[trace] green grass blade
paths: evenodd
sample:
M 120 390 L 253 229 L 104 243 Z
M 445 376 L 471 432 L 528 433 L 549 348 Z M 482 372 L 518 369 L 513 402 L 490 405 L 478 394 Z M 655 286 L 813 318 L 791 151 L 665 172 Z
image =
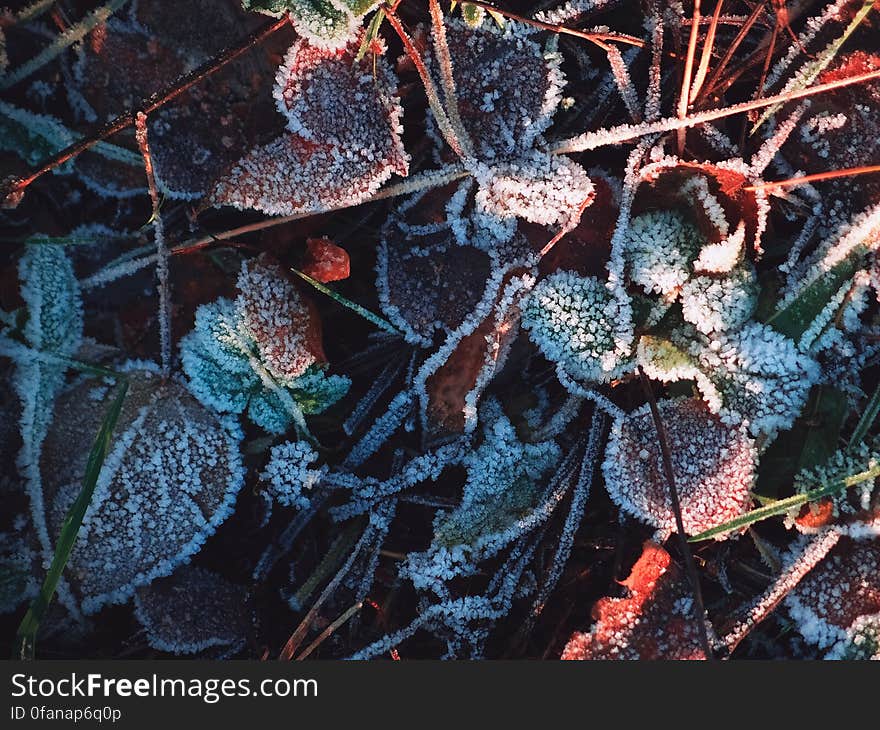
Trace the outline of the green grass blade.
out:
M 849 444 L 854 446 L 860 443 L 867 435 L 877 416 L 880 411 L 880 385 L 878 385 L 868 402 L 852 435 Z
M 822 487 L 776 501 L 766 506 L 746 513 L 704 532 L 689 538 L 689 542 L 696 542 L 716 537 L 725 533 L 742 528 L 771 517 L 783 514 L 794 508 L 821 498 L 836 494 L 852 486 L 877 478 L 880 474 L 880 465 L 871 469 L 832 482 Z
M 36 634 L 53 597 L 57 586 L 71 553 L 83 519 L 92 497 L 98 477 L 111 443 L 111 437 L 120 413 L 122 405 L 128 389 L 128 380 L 122 380 L 119 384 L 118 392 L 105 417 L 94 441 L 88 459 L 81 489 L 77 498 L 64 518 L 52 561 L 42 585 L 41 590 L 32 603 L 18 628 L 16 635 L 19 659 L 34 659 Z
M 842 286 L 856 274 L 865 264 L 864 258 L 867 251 L 865 245 L 858 245 L 849 255 L 807 286 L 785 307 L 776 311 L 766 319 L 766 323 L 793 340 L 798 341 Z
M 316 280 L 302 272 L 295 269 L 290 270 L 315 288 L 356 313 L 385 331 L 395 335 L 400 335 L 400 332 L 387 321 L 358 304 L 348 299 Z

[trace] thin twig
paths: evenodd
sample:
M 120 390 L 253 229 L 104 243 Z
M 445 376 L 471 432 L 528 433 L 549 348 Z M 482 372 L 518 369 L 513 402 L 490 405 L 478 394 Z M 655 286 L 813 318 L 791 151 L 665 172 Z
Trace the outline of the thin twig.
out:
M 137 112 L 148 114 L 178 97 L 200 81 L 215 73 L 228 63 L 246 52 L 289 23 L 288 16 L 265 25 L 251 34 L 237 45 L 222 52 L 162 90 L 144 99 L 136 108 L 127 110 L 103 126 L 93 134 L 74 143 L 55 154 L 39 167 L 24 177 L 8 179 L 0 183 L 0 207 L 16 207 L 27 187 L 39 178 L 102 141 L 117 133 L 134 125 Z
M 663 471 L 669 487 L 670 498 L 675 519 L 679 542 L 694 600 L 693 610 L 699 637 L 706 659 L 711 661 L 714 657 L 706 626 L 706 616 L 699 578 L 684 528 L 679 499 L 666 432 L 650 382 L 640 365 L 638 370 L 642 387 L 649 404 L 658 438 L 662 459 Z
M 713 121 L 738 114 L 827 92 L 848 86 L 880 78 L 880 70 L 878 70 L 780 94 L 772 97 L 740 103 L 725 108 L 709 110 L 690 115 L 682 119 L 665 119 L 634 125 L 622 125 L 602 130 L 586 133 L 573 138 L 559 141 L 551 146 L 550 151 L 555 154 L 567 154 L 587 151 L 601 147 L 628 141 L 656 133 L 664 133 Z
M 420 77 L 431 109 L 434 115 L 438 127 L 446 142 L 459 158 L 464 158 L 466 155 L 461 143 L 457 138 L 457 133 L 443 105 L 433 80 L 421 55 L 397 15 L 390 7 L 385 7 L 384 11 L 387 19 L 401 41 L 408 58 L 412 61 Z
M 159 197 L 148 139 L 147 115 L 140 112 L 136 115 L 135 128 L 135 136 L 143 158 L 152 208 L 152 221 L 158 258 L 156 267 L 158 283 L 160 348 L 162 373 L 165 378 L 170 377 L 171 365 L 171 336 L 169 270 L 169 255 L 165 240 L 163 221 L 161 215 Z
M 718 66 L 713 70 L 704 88 L 707 94 L 713 90 L 718 80 L 742 42 L 754 25 L 764 8 L 764 3 L 758 2 L 752 12 L 737 34 L 732 42 L 728 47 Z

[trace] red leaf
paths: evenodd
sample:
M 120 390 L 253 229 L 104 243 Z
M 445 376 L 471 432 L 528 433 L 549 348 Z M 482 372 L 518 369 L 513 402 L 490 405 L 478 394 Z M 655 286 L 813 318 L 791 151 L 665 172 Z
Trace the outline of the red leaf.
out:
M 346 279 L 350 274 L 350 257 L 344 249 L 336 245 L 327 237 L 306 239 L 307 249 L 301 267 L 301 271 L 312 278 L 322 283 L 326 283 Z
M 622 585 L 629 590 L 625 598 L 602 598 L 594 606 L 592 614 L 596 622 L 590 633 L 573 633 L 560 658 L 570 660 L 646 659 L 687 660 L 705 659 L 696 625 L 692 615 L 690 586 L 682 571 L 663 548 L 655 543 L 649 541 L 644 544 L 643 553 Z

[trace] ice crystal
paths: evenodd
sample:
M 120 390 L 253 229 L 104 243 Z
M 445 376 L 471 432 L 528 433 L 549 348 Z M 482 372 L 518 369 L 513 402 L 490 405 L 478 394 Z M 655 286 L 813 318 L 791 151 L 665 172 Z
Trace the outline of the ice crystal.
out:
M 750 264 L 744 264 L 726 276 L 714 276 L 706 275 L 693 277 L 684 284 L 681 290 L 682 312 L 684 319 L 692 324 L 703 334 L 733 330 L 745 324 L 753 314 L 756 307 L 759 288 L 754 269 Z
M 493 216 L 501 219 L 518 218 L 549 227 L 567 227 L 577 222 L 575 218 L 580 206 L 593 195 L 594 186 L 582 167 L 567 158 L 535 151 L 517 158 L 515 162 L 500 165 L 477 171 L 476 178 L 479 187 L 475 197 L 477 214 Z
M 286 442 L 271 448 L 269 462 L 259 478 L 266 484 L 265 494 L 267 498 L 283 506 L 304 509 L 311 505 L 310 494 L 328 472 L 326 467 L 314 468 L 310 466 L 318 459 L 318 455 L 306 442 Z
M 693 271 L 691 265 L 704 240 L 696 227 L 680 212 L 673 210 L 659 210 L 641 214 L 633 217 L 626 232 L 625 253 L 631 273 L 632 280 L 644 288 L 647 293 L 670 294 L 683 285 Z
M 315 312 L 276 265 L 258 261 L 244 263 L 238 280 L 239 294 L 234 302 L 223 298 L 197 308 L 195 329 L 181 340 L 181 359 L 192 391 L 203 404 L 225 413 L 248 413 L 250 419 L 271 433 L 283 433 L 293 423 L 304 429 L 303 414 L 320 413 L 345 395 L 350 382 L 344 376 L 325 375 L 320 338 L 320 325 Z
M 108 604 L 125 602 L 135 589 L 171 572 L 198 551 L 205 540 L 229 514 L 244 477 L 238 446 L 241 434 L 237 427 L 222 420 L 198 403 L 176 379 L 162 380 L 156 367 L 145 363 L 130 363 L 123 367 L 131 384 L 117 423 L 115 439 L 105 460 L 65 573 L 78 593 L 84 613 L 93 613 Z M 59 396 L 54 421 L 45 441 L 40 465 L 49 521 L 53 531 L 59 531 L 63 517 L 79 492 L 91 444 L 105 411 L 91 402 L 95 396 L 103 402 L 111 393 L 106 383 L 85 380 Z
M 725 424 L 698 399 L 662 400 L 658 405 L 666 433 L 673 462 L 673 471 L 680 500 L 683 524 L 687 534 L 697 534 L 742 514 L 750 504 L 750 491 L 755 477 L 756 453 L 753 443 L 744 428 Z M 608 491 L 615 503 L 634 516 L 665 531 L 676 530 L 669 488 L 662 466 L 657 434 L 649 407 L 645 405 L 613 425 L 603 464 L 603 472 Z
M 832 647 L 839 642 L 849 644 L 851 640 L 850 632 L 860 618 L 880 614 L 880 549 L 876 540 L 854 540 L 843 537 L 828 556 L 802 580 L 795 590 L 786 599 L 786 606 L 799 631 L 807 641 L 823 649 Z
M 596 622 L 589 633 L 576 633 L 571 636 L 561 656 L 562 660 L 691 660 L 706 659 L 700 640 L 700 635 L 693 615 L 691 590 L 687 578 L 668 553 L 659 545 L 647 541 L 640 557 L 622 584 L 628 590 L 624 598 L 601 598 L 594 607 L 593 612 Z
M 846 630 L 846 639 L 840 641 L 826 654 L 825 659 L 830 660 L 880 660 L 880 613 L 872 615 L 860 616 Z
M 574 378 L 594 382 L 606 382 L 620 374 L 626 353 L 620 351 L 613 336 L 613 329 L 619 315 L 616 300 L 604 282 L 594 277 L 583 277 L 567 270 L 553 274 L 540 282 L 529 295 L 523 306 L 523 326 L 528 330 L 532 339 L 548 359 L 562 367 Z
M 393 173 L 408 174 L 408 157 L 400 140 L 402 110 L 396 95 L 396 77 L 384 57 L 372 55 L 356 60 L 360 42 L 355 38 L 338 50 L 315 47 L 301 38 L 291 47 L 276 77 L 275 95 L 280 112 L 287 118 L 289 132 L 263 146 L 254 147 L 216 185 L 212 198 L 214 204 L 257 209 L 270 214 L 285 215 L 313 213 L 355 204 L 369 198 Z
M 235 653 L 244 643 L 249 627 L 247 600 L 247 591 L 242 587 L 230 583 L 215 573 L 196 566 L 187 565 L 179 568 L 170 576 L 157 579 L 148 585 L 138 589 L 134 597 L 135 616 L 144 627 L 149 645 L 160 651 L 176 654 L 189 654 L 200 653 L 210 649 L 221 649 L 224 654 Z

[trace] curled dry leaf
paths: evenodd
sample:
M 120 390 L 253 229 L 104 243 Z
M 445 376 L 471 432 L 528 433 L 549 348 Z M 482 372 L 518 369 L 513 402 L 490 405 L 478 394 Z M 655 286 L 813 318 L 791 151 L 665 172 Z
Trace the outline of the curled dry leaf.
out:
M 696 660 L 705 659 L 697 627 L 693 618 L 691 590 L 685 574 L 661 546 L 649 541 L 644 544 L 642 554 L 622 584 L 627 590 L 627 596 L 620 598 L 602 598 L 595 605 L 592 612 L 595 624 L 589 633 L 575 633 L 569 640 L 561 656 L 565 660 Z

